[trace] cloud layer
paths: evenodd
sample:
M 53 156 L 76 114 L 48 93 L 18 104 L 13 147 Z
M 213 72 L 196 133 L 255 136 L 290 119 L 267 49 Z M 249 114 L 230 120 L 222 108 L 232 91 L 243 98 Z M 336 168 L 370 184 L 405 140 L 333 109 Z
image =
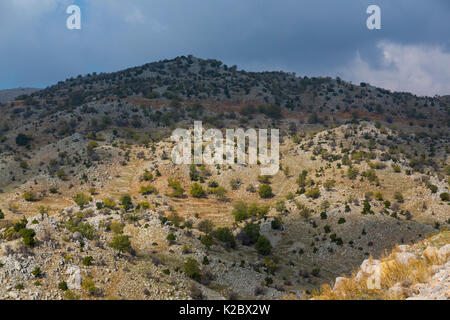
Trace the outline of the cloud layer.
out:
M 396 91 L 404 91 L 411 92 L 421 95 L 446 95 L 450 94 L 450 52 L 444 52 L 443 47 L 435 46 L 411 45 L 403 45 L 387 42 L 381 42 L 377 45 L 380 55 L 380 62 L 381 66 L 377 67 L 372 65 L 358 53 L 353 61 L 344 69 L 340 73 L 343 78 L 352 80 L 356 82 L 367 82 L 373 85 L 390 89 Z

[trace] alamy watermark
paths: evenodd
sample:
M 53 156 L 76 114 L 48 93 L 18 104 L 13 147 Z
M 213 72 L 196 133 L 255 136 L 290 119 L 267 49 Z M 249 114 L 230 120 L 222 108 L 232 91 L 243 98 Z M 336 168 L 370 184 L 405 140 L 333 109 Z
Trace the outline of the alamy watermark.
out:
M 183 129 L 179 128 L 173 131 L 171 138 L 176 144 L 172 151 L 172 161 L 176 164 L 199 164 L 218 165 L 227 164 L 231 165 L 236 164 L 245 165 L 243 164 L 255 165 L 257 164 L 261 166 L 261 175 L 273 175 L 277 173 L 279 169 L 279 129 L 270 129 L 270 145 L 268 142 L 268 129 L 240 129 L 226 129 L 224 138 L 221 130 L 217 129 L 208 129 L 203 133 L 202 121 L 194 121 L 194 130 Z

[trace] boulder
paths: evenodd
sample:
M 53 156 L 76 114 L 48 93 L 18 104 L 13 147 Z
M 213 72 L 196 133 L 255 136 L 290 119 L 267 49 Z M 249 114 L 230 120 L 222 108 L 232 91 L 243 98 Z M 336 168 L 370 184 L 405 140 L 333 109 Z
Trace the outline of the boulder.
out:
M 67 281 L 67 285 L 70 290 L 77 290 L 81 288 L 81 280 L 82 282 L 81 272 L 80 268 L 77 266 L 71 265 L 73 266 L 69 266 L 68 271 L 67 269 L 66 274 L 70 275 Z

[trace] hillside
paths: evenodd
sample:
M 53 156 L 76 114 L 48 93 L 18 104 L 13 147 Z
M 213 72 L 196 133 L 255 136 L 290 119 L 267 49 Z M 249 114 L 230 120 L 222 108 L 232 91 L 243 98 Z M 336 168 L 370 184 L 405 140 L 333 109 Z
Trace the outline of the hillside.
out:
M 66 80 L 48 88 L 1 104 L 0 143 L 0 297 L 12 299 L 106 299 L 148 299 L 219 298 L 276 299 L 288 296 L 308 297 L 324 284 L 331 284 L 337 277 L 350 276 L 367 258 L 379 259 L 387 250 L 420 242 L 429 234 L 445 230 L 450 223 L 448 186 L 450 182 L 449 145 L 449 97 L 417 97 L 411 94 L 392 92 L 365 84 L 353 85 L 339 79 L 297 77 L 293 74 L 281 72 L 249 73 L 213 60 L 204 60 L 189 56 L 157 62 L 109 74 L 93 74 Z M 280 128 L 280 171 L 272 176 L 260 176 L 261 165 L 176 165 L 169 159 L 174 145 L 169 135 L 176 128 L 192 128 L 194 121 L 202 121 L 204 128 Z

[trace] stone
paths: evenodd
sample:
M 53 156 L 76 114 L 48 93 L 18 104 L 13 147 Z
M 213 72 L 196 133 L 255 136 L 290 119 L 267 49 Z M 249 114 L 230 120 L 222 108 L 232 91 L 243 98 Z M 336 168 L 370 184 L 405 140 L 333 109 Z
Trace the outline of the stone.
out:
M 67 285 L 70 290 L 77 290 L 81 288 L 81 280 L 82 282 L 81 272 L 80 268 L 77 266 L 72 266 L 74 265 L 70 266 L 66 272 L 69 276 L 68 280 L 67 281 Z

